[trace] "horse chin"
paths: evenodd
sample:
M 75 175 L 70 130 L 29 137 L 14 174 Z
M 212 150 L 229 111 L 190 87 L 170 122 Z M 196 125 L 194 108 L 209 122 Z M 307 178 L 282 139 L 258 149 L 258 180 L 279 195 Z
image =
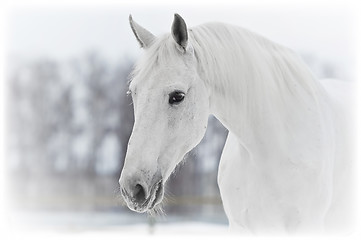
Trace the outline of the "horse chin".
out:
M 159 182 L 154 193 L 154 199 L 151 204 L 148 210 L 151 210 L 155 208 L 158 204 L 162 202 L 164 194 L 164 186 L 162 182 L 163 181 Z
M 154 209 L 158 204 L 162 202 L 164 194 L 164 187 L 162 179 L 161 181 L 160 181 L 152 187 L 152 190 L 150 196 L 146 200 L 144 203 L 140 204 L 133 202 L 127 202 L 127 205 L 130 210 L 140 213 L 143 213 L 148 212 Z

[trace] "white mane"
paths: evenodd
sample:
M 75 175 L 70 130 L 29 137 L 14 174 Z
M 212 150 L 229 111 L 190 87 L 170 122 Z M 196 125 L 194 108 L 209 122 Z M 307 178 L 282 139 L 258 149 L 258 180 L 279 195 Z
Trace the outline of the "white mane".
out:
M 254 121 L 258 117 L 262 117 L 263 108 L 270 107 L 286 118 L 290 111 L 294 114 L 295 107 L 301 107 L 308 108 L 310 104 L 314 104 L 318 102 L 317 98 L 323 95 L 318 84 L 305 64 L 290 50 L 254 33 L 239 27 L 218 23 L 213 23 L 200 26 L 190 30 L 190 41 L 194 48 L 199 64 L 199 72 L 204 80 L 210 85 L 213 85 L 215 90 L 221 92 L 225 95 L 231 95 L 244 111 L 243 114 L 254 114 Z M 306 99 L 313 99 L 314 103 L 306 102 Z M 297 112 L 303 112 L 300 108 Z M 236 83 L 233 79 L 237 79 Z

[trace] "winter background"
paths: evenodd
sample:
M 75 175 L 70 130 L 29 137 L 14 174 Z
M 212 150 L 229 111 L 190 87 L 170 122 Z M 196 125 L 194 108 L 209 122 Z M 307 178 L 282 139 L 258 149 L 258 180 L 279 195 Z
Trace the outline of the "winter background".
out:
M 166 186 L 165 216 L 151 217 L 144 214 L 133 213 L 121 204 L 118 187 L 118 181 L 134 119 L 131 98 L 126 94 L 128 77 L 134 63 L 142 52 L 129 26 L 128 17 L 130 13 L 136 21 L 156 35 L 169 32 L 175 11 L 179 13 L 190 27 L 211 21 L 221 21 L 244 27 L 291 48 L 301 56 L 318 78 L 334 78 L 350 81 L 356 81 L 355 33 L 357 29 L 354 12 L 349 5 L 318 4 L 290 5 L 180 5 L 139 5 L 135 4 L 99 5 L 19 5 L 9 8 L 6 19 L 6 50 L 5 54 L 6 72 L 4 87 L 6 91 L 5 165 L 7 205 L 11 212 L 6 219 L 9 226 L 65 233 L 74 232 L 114 231 L 121 233 L 146 233 L 154 234 L 167 232 L 198 233 L 227 233 L 227 220 L 222 207 L 217 184 L 217 168 L 227 131 L 215 118 L 210 117 L 206 135 L 201 144 L 190 153 Z

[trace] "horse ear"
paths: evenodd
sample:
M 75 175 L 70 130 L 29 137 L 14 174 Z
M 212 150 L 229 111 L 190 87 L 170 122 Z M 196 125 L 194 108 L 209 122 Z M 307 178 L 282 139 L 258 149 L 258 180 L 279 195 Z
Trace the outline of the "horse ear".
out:
M 174 19 L 171 30 L 173 38 L 180 47 L 185 51 L 187 46 L 188 41 L 188 37 L 187 28 L 186 24 L 184 20 L 178 13 L 174 14 Z
M 138 24 L 133 20 L 131 15 L 129 15 L 129 22 L 132 30 L 135 36 L 139 43 L 141 48 L 148 48 L 156 38 L 153 34 Z

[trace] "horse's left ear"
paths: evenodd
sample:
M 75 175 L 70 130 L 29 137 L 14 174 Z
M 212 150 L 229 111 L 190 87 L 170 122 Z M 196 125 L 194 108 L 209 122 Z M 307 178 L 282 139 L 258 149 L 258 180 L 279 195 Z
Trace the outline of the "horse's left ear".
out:
M 139 43 L 141 48 L 147 48 L 155 41 L 156 37 L 151 33 L 147 30 L 138 24 L 133 20 L 131 15 L 129 15 L 129 22 L 132 30 L 135 36 Z
M 171 31 L 173 38 L 180 47 L 185 51 L 186 51 L 186 49 L 188 41 L 188 35 L 187 28 L 186 24 L 184 20 L 178 13 L 174 14 L 174 20 L 173 22 Z

